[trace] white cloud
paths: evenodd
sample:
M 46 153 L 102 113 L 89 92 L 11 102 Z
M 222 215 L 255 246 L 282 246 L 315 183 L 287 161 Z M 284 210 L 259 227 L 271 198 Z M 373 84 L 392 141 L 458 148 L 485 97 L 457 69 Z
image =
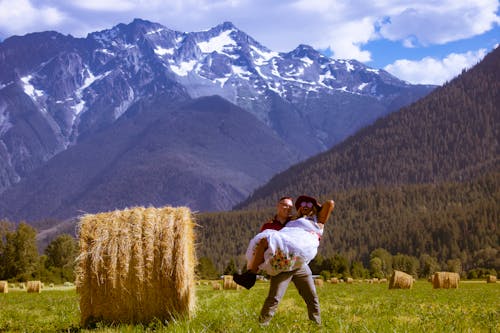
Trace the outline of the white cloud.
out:
M 79 8 L 94 11 L 117 12 L 125 12 L 134 9 L 136 5 L 135 1 L 131 0 L 127 1 L 119 0 L 86 0 L 84 1 L 78 0 L 70 2 L 77 8 Z
M 418 84 L 431 84 L 440 85 L 456 77 L 464 69 L 471 68 L 484 58 L 487 52 L 484 48 L 474 52 L 470 51 L 466 53 L 458 54 L 454 53 L 450 54 L 444 59 L 437 59 L 430 57 L 426 57 L 418 61 L 412 61 L 404 59 L 398 60 L 392 64 L 386 66 L 384 69 L 395 76 L 411 83 Z
M 379 39 L 388 39 L 409 48 L 439 44 L 471 37 L 487 31 L 500 22 L 497 12 L 499 5 L 498 0 L 422 0 L 418 1 L 402 0 L 295 0 L 279 1 L 257 0 L 51 0 L 0 0 L 0 37 L 6 37 L 10 35 L 51 29 L 83 38 L 89 32 L 110 28 L 119 23 L 129 23 L 135 18 L 141 18 L 162 24 L 171 29 L 189 32 L 207 29 L 226 21 L 232 21 L 236 26 L 273 51 L 290 51 L 300 44 L 308 44 L 319 49 L 331 49 L 333 58 L 354 59 L 365 62 L 372 60 L 372 55 L 369 50 L 369 43 Z
M 0 0 L 0 28 L 2 32 L 7 32 L 7 35 L 18 34 L 24 34 L 30 32 L 37 31 L 59 25 L 65 20 L 65 15 L 55 7 L 46 6 L 38 7 L 33 6 L 29 0 L 19 0 L 15 1 L 5 0 Z M 35 26 L 37 29 L 33 30 Z
M 380 29 L 380 35 L 384 38 L 395 41 L 403 41 L 406 45 L 413 46 L 420 44 L 425 46 L 433 44 L 441 44 L 466 38 L 481 34 L 489 30 L 500 21 L 496 14 L 498 6 L 498 0 L 479 0 L 475 1 L 463 0 L 449 0 L 440 2 L 430 1 L 419 1 L 409 6 L 405 4 L 396 5 L 392 9 L 387 8 L 385 19 Z

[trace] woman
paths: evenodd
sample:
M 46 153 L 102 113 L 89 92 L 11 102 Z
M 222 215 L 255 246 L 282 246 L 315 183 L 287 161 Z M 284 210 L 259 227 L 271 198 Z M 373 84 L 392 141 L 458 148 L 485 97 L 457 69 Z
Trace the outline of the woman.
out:
M 300 267 L 304 264 L 308 264 L 316 255 L 320 239 L 323 233 L 323 228 L 331 213 L 334 207 L 333 199 L 326 201 L 323 206 L 318 203 L 316 199 L 308 196 L 301 196 L 296 199 L 295 205 L 297 212 L 297 216 L 286 224 L 281 230 L 266 229 L 255 236 L 250 242 L 246 254 L 248 272 L 243 274 L 235 274 L 234 277 L 235 282 L 242 285 L 248 289 L 255 283 L 255 276 L 260 270 L 270 275 L 275 275 L 281 272 L 287 271 L 291 271 Z

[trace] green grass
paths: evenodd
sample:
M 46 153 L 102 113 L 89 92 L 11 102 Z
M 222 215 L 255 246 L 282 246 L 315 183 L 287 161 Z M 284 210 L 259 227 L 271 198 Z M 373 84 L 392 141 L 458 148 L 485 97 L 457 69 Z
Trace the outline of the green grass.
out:
M 318 326 L 308 321 L 306 307 L 292 284 L 288 290 L 269 326 L 261 327 L 256 320 L 267 292 L 268 284 L 260 282 L 250 290 L 214 291 L 211 286 L 197 286 L 197 308 L 195 316 L 189 320 L 179 320 L 168 323 L 155 322 L 143 325 L 123 325 L 108 326 L 99 324 L 93 330 L 84 330 L 80 328 L 79 321 L 78 296 L 74 289 L 56 290 L 45 289 L 39 294 L 29 294 L 25 291 L 11 289 L 8 294 L 0 294 L 0 332 L 169 332 L 351 332 L 500 332 L 500 284 L 487 284 L 483 282 L 461 282 L 458 290 L 433 289 L 429 282 L 417 281 L 412 290 L 388 290 L 387 284 L 326 284 L 318 289 L 322 313 L 323 324 Z

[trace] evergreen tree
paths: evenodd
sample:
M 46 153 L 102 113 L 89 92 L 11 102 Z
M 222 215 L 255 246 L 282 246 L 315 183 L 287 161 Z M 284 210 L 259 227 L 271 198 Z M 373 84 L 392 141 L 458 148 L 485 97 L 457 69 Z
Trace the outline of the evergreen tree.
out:
M 45 263 L 45 267 L 51 271 L 63 281 L 74 281 L 75 277 L 74 271 L 75 267 L 75 261 L 79 250 L 77 241 L 71 236 L 67 234 L 62 234 L 49 243 L 45 251 L 46 258 Z
M 196 267 L 196 272 L 199 278 L 204 279 L 216 279 L 219 275 L 215 268 L 215 267 L 212 261 L 207 257 L 203 257 L 199 259 L 198 264 Z
M 224 270 L 223 274 L 226 275 L 231 275 L 238 272 L 238 271 L 237 267 L 233 258 L 231 258 L 228 264 Z
M 23 222 L 19 224 L 18 229 L 14 232 L 10 232 L 6 234 L 6 241 L 4 249 L 4 278 L 14 278 L 20 281 L 26 281 L 35 278 L 38 272 L 39 266 L 39 256 L 36 243 L 36 232 L 34 228 Z

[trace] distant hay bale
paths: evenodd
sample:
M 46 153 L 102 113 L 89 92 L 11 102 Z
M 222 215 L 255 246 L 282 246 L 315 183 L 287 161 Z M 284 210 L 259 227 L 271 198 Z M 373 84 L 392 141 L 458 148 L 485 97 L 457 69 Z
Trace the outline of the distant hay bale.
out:
M 233 276 L 231 275 L 224 275 L 223 278 L 223 289 L 226 290 L 239 290 L 238 285 L 235 281 L 234 283 Z
M 314 282 L 315 286 L 322 287 L 324 283 L 324 280 L 320 278 L 316 278 L 315 280 L 314 278 Z
M 346 281 L 347 284 L 352 284 L 354 282 L 353 278 L 349 277 L 348 277 Z
M 76 287 L 80 297 L 81 325 L 86 326 L 99 321 L 110 323 L 149 323 L 154 319 L 164 322 L 180 316 L 189 317 L 193 314 L 195 303 L 195 278 L 194 269 L 196 262 L 194 244 L 194 223 L 190 210 L 185 207 L 175 208 L 171 207 L 155 208 L 136 207 L 128 209 L 82 216 L 79 223 L 79 243 L 80 253 L 77 259 L 77 268 Z
M 221 283 L 219 282 L 212 282 L 212 286 L 213 290 L 221 290 L 222 288 Z
M 7 281 L 0 281 L 0 293 L 8 293 L 9 289 L 9 286 Z
M 413 277 L 410 275 L 404 272 L 396 270 L 394 270 L 389 281 L 389 289 L 411 289 L 413 284 Z
M 335 277 L 333 278 L 332 278 L 328 281 L 331 281 L 329 282 L 333 284 L 337 284 L 339 283 L 339 279 Z
M 497 281 L 497 277 L 494 275 L 488 275 L 487 279 L 486 280 L 487 283 L 496 283 Z
M 26 284 L 24 283 L 19 283 L 19 289 L 25 289 L 26 288 Z
M 381 278 L 379 281 L 379 283 L 387 283 L 387 279 L 385 278 Z
M 460 277 L 458 273 L 452 272 L 436 272 L 433 276 L 432 282 L 434 290 L 435 289 L 442 288 L 447 289 L 454 288 L 454 289 L 458 288 Z
M 27 281 L 27 283 L 26 288 L 28 293 L 40 293 L 42 289 L 43 285 L 41 282 L 42 281 Z

